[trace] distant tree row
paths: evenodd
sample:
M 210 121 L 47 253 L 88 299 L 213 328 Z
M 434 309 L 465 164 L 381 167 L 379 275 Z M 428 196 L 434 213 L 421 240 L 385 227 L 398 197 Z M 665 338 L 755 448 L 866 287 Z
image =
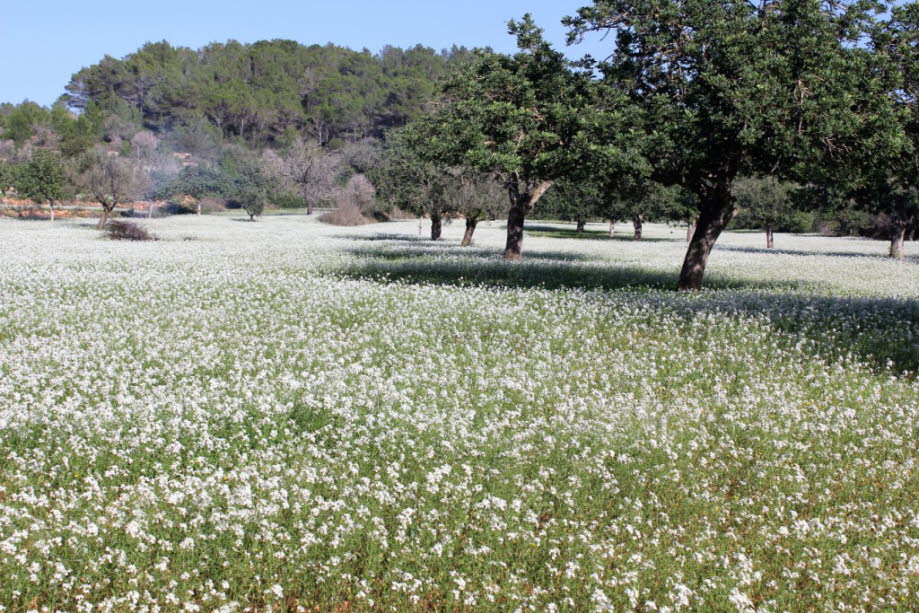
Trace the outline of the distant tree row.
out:
M 292 135 L 304 134 L 323 145 L 338 138 L 357 139 L 369 136 L 379 137 L 385 129 L 403 125 L 419 114 L 436 89 L 436 81 L 470 58 L 470 52 L 462 47 L 440 52 L 421 46 L 405 49 L 386 47 L 381 52 L 357 51 L 329 44 L 306 46 L 290 40 L 274 40 L 245 44 L 236 42 L 214 43 L 197 50 L 171 46 L 168 42 L 149 43 L 121 60 L 109 57 L 74 74 L 61 101 L 78 111 L 95 105 L 106 114 L 161 134 L 178 132 L 177 138 L 191 141 L 202 136 L 196 132 L 216 132 L 225 137 L 238 137 L 255 146 L 293 141 Z

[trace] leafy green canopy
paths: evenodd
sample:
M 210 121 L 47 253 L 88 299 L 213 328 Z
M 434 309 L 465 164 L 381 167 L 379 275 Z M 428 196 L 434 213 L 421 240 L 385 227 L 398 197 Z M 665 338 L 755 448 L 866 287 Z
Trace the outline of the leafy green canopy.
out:
M 589 32 L 615 32 L 616 45 L 611 57 L 600 65 L 611 95 L 624 92 L 644 110 L 647 128 L 654 140 L 655 175 L 662 180 L 704 190 L 717 181 L 731 180 L 739 174 L 774 173 L 809 178 L 850 161 L 850 153 L 875 146 L 886 147 L 893 136 L 890 109 L 871 107 L 878 97 L 869 77 L 871 53 L 859 45 L 874 12 L 881 9 L 881 3 L 857 1 L 824 2 L 820 0 L 733 0 L 718 2 L 707 0 L 598 0 L 564 21 L 571 27 L 571 41 L 578 41 Z
M 623 145 L 635 132 L 628 128 L 628 110 L 606 100 L 602 106 L 597 103 L 597 85 L 586 72 L 573 71 L 565 58 L 542 38 L 542 33 L 528 14 L 520 23 L 510 23 L 510 32 L 517 36 L 520 52 L 513 55 L 479 52 L 472 63 L 446 81 L 443 98 L 433 114 L 421 120 L 420 131 L 428 136 L 424 146 L 429 156 L 453 165 L 462 165 L 498 175 L 521 192 L 533 191 L 539 184 L 578 174 L 587 158 L 612 165 L 631 166 L 641 162 L 633 149 Z M 614 134 L 620 136 L 616 142 L 600 142 L 598 134 Z
M 38 202 L 49 202 L 53 204 L 64 197 L 65 175 L 60 158 L 55 154 L 46 150 L 35 150 L 30 161 L 22 166 L 15 178 L 15 187 L 22 196 Z

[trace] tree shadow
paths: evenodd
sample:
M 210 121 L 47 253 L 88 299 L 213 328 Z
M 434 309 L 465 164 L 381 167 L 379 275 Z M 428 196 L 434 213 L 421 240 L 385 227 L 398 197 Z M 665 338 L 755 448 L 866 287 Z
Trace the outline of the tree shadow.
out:
M 461 287 L 520 288 L 589 291 L 598 290 L 614 292 L 598 298 L 620 304 L 631 310 L 636 308 L 673 315 L 689 320 L 714 313 L 764 322 L 786 339 L 806 338 L 828 362 L 844 356 L 856 356 L 881 370 L 888 369 L 914 377 L 919 369 L 919 299 L 851 298 L 812 295 L 813 284 L 795 281 L 770 282 L 742 280 L 715 274 L 706 277 L 706 292 L 691 294 L 675 292 L 678 270 L 667 272 L 607 261 L 560 258 L 555 254 L 528 253 L 525 261 L 507 262 L 492 250 L 466 251 L 412 247 L 413 240 L 406 240 L 401 247 L 357 248 L 348 250 L 358 260 L 335 274 L 346 277 L 388 283 L 406 283 Z
M 540 238 L 548 238 L 593 240 L 631 242 L 645 242 L 649 243 L 660 242 L 679 242 L 680 238 L 644 237 L 639 241 L 634 240 L 634 234 L 629 232 L 617 232 L 614 237 L 610 237 L 608 231 L 586 229 L 580 232 L 575 229 L 560 228 L 555 226 L 541 225 L 529 225 L 524 229 L 528 235 Z
M 522 288 L 609 290 L 629 289 L 634 291 L 655 290 L 675 291 L 678 278 L 678 269 L 668 272 L 592 258 L 582 254 L 548 251 L 528 251 L 522 261 L 509 262 L 493 249 L 457 248 L 455 243 L 428 241 L 433 247 L 408 240 L 397 246 L 361 247 L 351 248 L 346 251 L 360 259 L 341 271 L 345 276 L 417 283 L 460 286 L 477 285 L 497 287 Z M 791 290 L 801 288 L 802 284 L 794 281 L 772 282 L 754 282 L 711 273 L 705 280 L 709 289 L 756 289 Z
M 728 245 L 716 245 L 715 249 L 734 252 L 757 254 L 776 255 L 813 256 L 848 257 L 868 258 L 895 261 L 887 255 L 876 253 L 876 254 L 852 251 L 819 251 L 788 249 L 777 248 L 771 249 L 759 247 L 747 247 Z M 905 257 L 902 261 L 915 262 L 919 263 L 919 255 L 910 255 Z
M 372 243 L 381 243 L 380 247 L 360 247 L 348 250 L 352 253 L 387 260 L 404 260 L 427 257 L 461 257 L 502 261 L 500 252 L 494 248 L 486 248 L 473 246 L 461 247 L 459 240 L 449 239 L 432 240 L 401 235 L 373 235 L 367 236 L 351 235 L 337 237 L 355 241 L 362 241 Z M 548 260 L 572 262 L 592 259 L 585 255 L 562 250 L 527 250 L 526 255 L 527 259 Z

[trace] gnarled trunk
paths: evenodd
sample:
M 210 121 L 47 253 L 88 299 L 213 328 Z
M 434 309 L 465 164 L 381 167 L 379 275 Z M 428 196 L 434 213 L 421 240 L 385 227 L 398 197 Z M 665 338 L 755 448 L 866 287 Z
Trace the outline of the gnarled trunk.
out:
M 642 240 L 643 232 L 643 219 L 641 215 L 638 215 L 633 218 L 634 236 L 634 240 L 638 241 Z
M 766 229 L 767 249 L 774 249 L 774 235 L 772 227 L 767 227 Z
M 734 206 L 730 182 L 726 182 L 717 188 L 705 193 L 701 200 L 701 209 L 694 233 L 690 242 L 680 275 L 678 286 L 679 291 L 695 291 L 701 289 L 708 258 L 716 241 L 733 216 Z
M 691 241 L 696 229 L 697 224 L 697 220 L 693 220 L 693 221 L 689 223 L 687 231 L 686 240 L 687 243 Z
M 615 237 L 615 220 L 610 220 L 609 225 L 609 238 L 612 239 Z
M 442 218 L 440 214 L 431 214 L 431 240 L 436 241 L 440 239 L 442 234 Z
M 464 236 L 461 243 L 461 247 L 467 247 L 471 245 L 473 237 L 478 221 L 475 217 L 466 217 L 466 226 Z
M 102 215 L 98 224 L 97 228 L 101 230 L 104 229 L 112 209 L 103 203 L 102 206 Z
M 587 222 L 583 219 L 578 218 L 577 221 L 576 232 L 581 233 L 585 232 L 586 223 Z
M 522 248 L 524 224 L 526 217 L 533 209 L 540 198 L 552 185 L 553 181 L 545 181 L 538 184 L 531 190 L 520 191 L 519 182 L 515 179 L 509 182 L 508 188 L 511 204 L 508 215 L 506 246 L 504 252 L 504 260 L 518 260 L 522 258 Z
M 890 258 L 903 259 L 905 256 L 905 241 L 907 228 L 907 224 L 903 223 L 898 223 L 891 241 L 890 250 Z

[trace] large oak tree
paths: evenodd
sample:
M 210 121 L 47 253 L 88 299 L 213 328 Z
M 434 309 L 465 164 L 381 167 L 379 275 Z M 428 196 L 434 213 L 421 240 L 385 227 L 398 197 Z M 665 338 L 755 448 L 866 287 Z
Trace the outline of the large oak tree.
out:
M 679 289 L 700 290 L 709 253 L 735 211 L 733 183 L 740 174 L 766 174 L 800 180 L 843 171 L 853 158 L 871 154 L 870 148 L 884 141 L 876 133 L 869 139 L 865 132 L 879 127 L 871 124 L 870 53 L 862 43 L 879 3 L 850 0 L 598 0 L 566 20 L 574 43 L 590 32 L 614 33 L 615 47 L 611 57 L 600 66 L 610 96 L 625 94 L 644 111 L 644 125 L 650 138 L 655 179 L 668 184 L 678 184 L 698 195 L 699 218 L 681 270 Z

